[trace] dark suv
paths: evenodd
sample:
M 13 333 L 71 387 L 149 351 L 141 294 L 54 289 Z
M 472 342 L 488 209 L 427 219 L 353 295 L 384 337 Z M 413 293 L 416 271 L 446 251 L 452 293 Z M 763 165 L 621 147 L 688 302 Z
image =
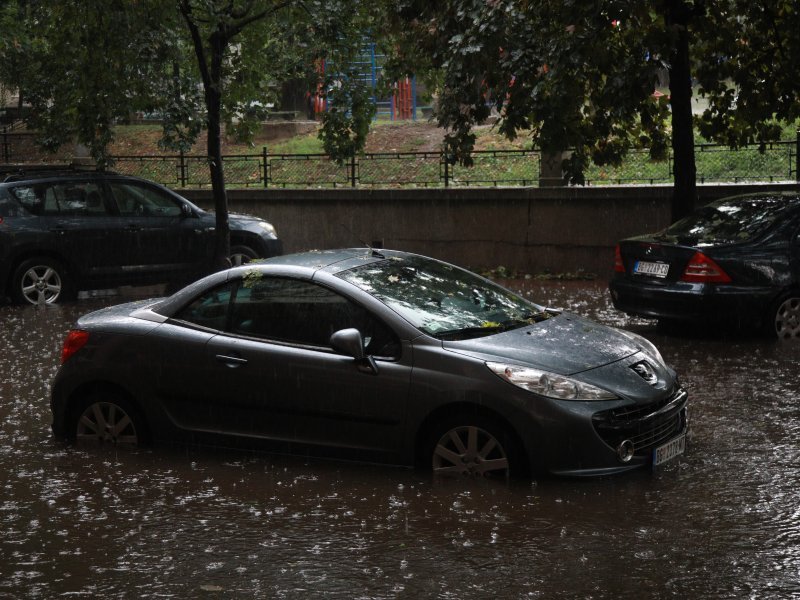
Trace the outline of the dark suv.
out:
M 0 298 L 8 296 L 17 303 L 55 303 L 71 297 L 77 290 L 98 289 L 130 284 L 185 283 L 209 271 L 214 247 L 215 217 L 163 186 L 137 178 L 108 173 L 71 172 L 11 175 L 0 186 Z M 282 245 L 272 225 L 255 217 L 230 215 L 231 261 L 236 264 L 255 258 L 263 258 L 282 254 Z

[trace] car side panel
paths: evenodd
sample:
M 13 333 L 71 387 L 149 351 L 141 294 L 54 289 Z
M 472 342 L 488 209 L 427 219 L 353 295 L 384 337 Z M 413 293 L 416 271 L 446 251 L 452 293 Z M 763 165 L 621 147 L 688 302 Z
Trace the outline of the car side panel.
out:
M 408 361 L 378 361 L 378 374 L 362 371 L 353 358 L 319 350 L 224 335 L 210 335 L 167 324 L 154 334 L 164 338 L 164 361 L 157 379 L 156 393 L 177 428 L 199 434 L 216 434 L 286 444 L 310 446 L 324 445 L 345 450 L 376 453 L 374 460 L 393 461 L 402 437 L 411 368 Z

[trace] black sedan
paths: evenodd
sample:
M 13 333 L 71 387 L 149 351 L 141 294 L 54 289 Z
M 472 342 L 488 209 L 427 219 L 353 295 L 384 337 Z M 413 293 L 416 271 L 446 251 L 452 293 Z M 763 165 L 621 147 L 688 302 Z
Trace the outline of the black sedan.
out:
M 616 247 L 615 272 L 609 286 L 615 307 L 629 314 L 656 318 L 668 322 L 686 322 L 717 325 L 760 326 L 770 334 L 784 339 L 800 338 L 800 193 L 765 192 L 724 198 L 711 203 L 660 232 L 624 240 Z
M 69 440 L 137 444 L 178 439 L 200 443 L 231 444 L 424 467 L 442 473 L 489 476 L 546 472 L 575 475 L 598 475 L 666 462 L 683 453 L 685 447 L 687 395 L 653 344 L 640 336 L 540 306 L 470 272 L 436 260 L 403 252 L 350 249 L 314 252 L 278 257 L 213 274 L 168 297 L 111 307 L 81 317 L 63 346 L 62 364 L 52 386 L 53 432 Z

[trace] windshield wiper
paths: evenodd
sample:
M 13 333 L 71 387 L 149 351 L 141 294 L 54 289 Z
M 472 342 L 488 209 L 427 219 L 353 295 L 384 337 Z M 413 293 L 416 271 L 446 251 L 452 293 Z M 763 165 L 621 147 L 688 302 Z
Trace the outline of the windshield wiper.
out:
M 467 327 L 442 331 L 430 334 L 434 337 L 441 340 L 456 340 L 469 339 L 491 335 L 502 332 L 507 330 L 507 326 L 498 324 L 498 325 L 487 326 Z

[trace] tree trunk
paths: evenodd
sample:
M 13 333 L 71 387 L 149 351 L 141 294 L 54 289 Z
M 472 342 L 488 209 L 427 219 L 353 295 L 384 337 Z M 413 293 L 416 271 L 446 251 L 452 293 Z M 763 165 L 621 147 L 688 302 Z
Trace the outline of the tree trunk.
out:
M 689 34 L 688 27 L 690 16 L 690 11 L 684 0 L 666 0 L 666 21 L 668 28 L 672 29 L 676 36 L 670 59 L 669 79 L 670 99 L 672 114 L 672 137 L 674 180 L 672 208 L 672 221 L 680 219 L 693 211 L 697 198 L 692 112 L 691 100 L 692 94 L 691 73 L 689 51 Z
M 179 6 L 191 35 L 202 81 L 207 112 L 207 154 L 215 208 L 216 229 L 214 253 L 211 265 L 216 271 L 230 266 L 230 231 L 224 173 L 221 151 L 221 111 L 222 97 L 221 78 L 224 55 L 229 39 L 223 31 L 217 31 L 211 34 L 209 40 L 210 60 L 209 64 L 199 29 L 192 15 L 192 8 L 188 0 L 184 0 Z
M 216 219 L 216 229 L 214 259 L 214 268 L 219 269 L 230 267 L 230 231 L 228 215 L 228 206 L 221 150 L 220 102 L 219 93 L 207 93 L 208 101 L 208 123 L 207 148 Z
M 205 87 L 205 96 L 208 113 L 207 149 L 214 202 L 215 207 L 216 227 L 214 265 L 216 269 L 230 268 L 230 232 L 227 197 L 221 150 L 221 92 L 220 87 L 221 67 L 224 56 L 225 41 L 212 36 L 211 51 L 212 51 L 211 62 L 210 85 Z

